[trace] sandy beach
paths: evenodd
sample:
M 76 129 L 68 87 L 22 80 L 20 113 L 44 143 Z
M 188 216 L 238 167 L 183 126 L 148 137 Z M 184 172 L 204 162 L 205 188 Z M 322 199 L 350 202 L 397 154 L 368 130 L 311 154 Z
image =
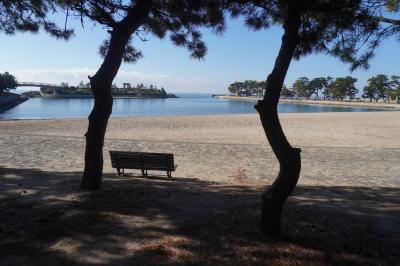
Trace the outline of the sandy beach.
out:
M 104 153 L 106 173 L 112 173 L 108 150 L 146 151 L 153 152 L 169 152 L 174 154 L 178 168 L 174 175 L 178 177 L 193 177 L 211 181 L 230 181 L 231 177 L 244 172 L 249 178 L 270 182 L 275 178 L 277 171 L 277 162 L 268 145 L 257 115 L 221 115 L 216 116 L 149 117 L 135 118 L 121 118 L 111 119 L 107 132 Z M 281 114 L 282 122 L 290 142 L 303 150 L 303 169 L 300 183 L 306 185 L 335 185 L 339 183 L 349 185 L 371 185 L 400 186 L 399 171 L 400 151 L 400 112 L 369 112 L 367 113 L 322 113 L 300 114 Z M 0 160 L 3 167 L 38 168 L 42 170 L 67 171 L 82 171 L 84 147 L 84 135 L 87 124 L 86 118 L 75 120 L 40 120 L 0 121 L 1 133 L 0 138 L 2 149 Z
M 256 228 L 259 199 L 264 187 L 272 183 L 278 173 L 278 164 L 266 140 L 257 115 L 238 115 L 117 118 L 110 119 L 104 149 L 104 188 L 98 192 L 83 192 L 79 190 L 79 181 L 83 165 L 86 119 L 0 121 L 0 208 L 1 216 L 0 265 L 22 264 L 34 259 L 26 249 L 33 249 L 44 257 L 33 261 L 44 266 L 53 264 L 112 265 L 149 261 L 153 264 L 173 265 L 182 263 L 243 265 L 264 263 L 318 265 L 333 263 L 350 263 L 363 265 L 390 264 L 399 259 L 400 213 L 400 112 L 365 112 L 361 113 L 327 113 L 281 114 L 281 120 L 290 143 L 302 149 L 302 170 L 298 188 L 285 209 L 285 229 L 289 240 L 275 244 L 260 240 Z M 155 172 L 152 178 L 145 179 L 138 177 L 139 171 L 132 170 L 133 176 L 118 178 L 110 164 L 108 150 L 163 152 L 174 153 L 177 166 L 173 181 L 166 181 L 162 176 L 166 174 Z M 363 234 L 366 230 L 372 232 L 368 235 Z M 355 234 L 349 243 L 348 237 Z

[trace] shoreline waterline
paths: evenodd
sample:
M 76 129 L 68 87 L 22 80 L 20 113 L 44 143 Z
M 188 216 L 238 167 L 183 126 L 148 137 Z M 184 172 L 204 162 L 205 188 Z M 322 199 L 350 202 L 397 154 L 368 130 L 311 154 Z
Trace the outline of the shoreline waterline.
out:
M 321 100 L 316 100 L 294 99 L 287 99 L 281 98 L 279 103 L 288 104 L 316 105 L 334 106 L 343 107 L 353 107 L 368 108 L 385 109 L 389 109 L 400 110 L 400 104 L 392 103 L 373 102 L 359 101 L 343 101 Z M 213 98 L 219 99 L 239 101 L 256 102 L 263 99 L 260 97 L 255 97 L 235 96 L 217 95 Z
M 165 115 L 144 115 L 122 116 L 117 116 L 111 115 L 108 120 L 119 120 L 142 119 L 167 119 L 172 118 L 176 119 L 183 118 L 201 118 L 224 117 L 259 117 L 259 113 L 237 113 L 231 114 L 193 114 Z M 88 121 L 88 117 L 64 117 L 60 118 L 24 118 L 0 119 L 0 123 L 5 122 L 9 122 L 16 121 L 14 122 L 23 121 L 70 121 Z M 300 115 L 303 114 L 307 115 L 314 114 L 312 115 L 325 114 L 340 114 L 363 113 L 390 113 L 397 112 L 394 110 L 378 110 L 380 111 L 357 112 L 348 111 L 346 112 L 305 112 L 297 113 L 293 112 L 279 113 L 280 117 Z

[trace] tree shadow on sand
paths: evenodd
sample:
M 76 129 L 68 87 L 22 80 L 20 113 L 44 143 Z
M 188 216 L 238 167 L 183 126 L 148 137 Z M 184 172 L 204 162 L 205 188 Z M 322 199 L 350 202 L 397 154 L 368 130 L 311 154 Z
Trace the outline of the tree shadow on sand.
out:
M 0 265 L 170 265 L 181 264 L 204 265 L 222 265 L 296 264 L 305 265 L 347 264 L 361 265 L 394 264 L 399 261 L 400 231 L 400 188 L 392 188 L 299 186 L 286 205 L 283 216 L 285 237 L 279 240 L 263 239 L 257 229 L 260 199 L 263 188 L 258 185 L 239 185 L 208 182 L 195 179 L 175 178 L 171 181 L 156 178 L 120 177 L 110 174 L 105 176 L 102 190 L 94 192 L 79 191 L 80 173 L 66 172 L 49 172 L 33 169 L 0 168 Z

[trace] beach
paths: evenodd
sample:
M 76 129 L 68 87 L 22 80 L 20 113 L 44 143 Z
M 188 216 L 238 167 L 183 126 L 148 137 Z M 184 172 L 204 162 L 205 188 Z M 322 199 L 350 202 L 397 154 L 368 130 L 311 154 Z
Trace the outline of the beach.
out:
M 274 181 L 280 168 L 267 142 L 257 115 L 227 115 L 113 118 L 109 121 L 104 148 L 104 183 L 100 192 L 83 192 L 78 188 L 84 161 L 86 119 L 36 120 L 20 120 L 0 121 L 0 166 L 1 188 L 0 199 L 3 224 L 0 232 L 3 236 L 0 246 L 4 256 L 0 263 L 4 265 L 32 260 L 22 249 L 32 247 L 28 241 L 37 238 L 36 254 L 50 254 L 42 263 L 49 265 L 53 262 L 112 265 L 116 263 L 139 263 L 141 259 L 155 260 L 155 264 L 165 259 L 172 264 L 177 263 L 226 264 L 231 257 L 233 265 L 267 262 L 280 264 L 321 265 L 325 263 L 390 264 L 399 258 L 400 210 L 400 111 L 355 113 L 289 113 L 280 115 L 283 127 L 291 144 L 302 149 L 302 170 L 298 185 L 285 210 L 285 230 L 292 240 L 275 245 L 259 240 L 256 228 L 259 201 L 263 189 Z M 117 177 L 115 169 L 111 168 L 108 150 L 118 150 L 173 153 L 178 167 L 171 181 L 165 180 L 165 172 L 150 172 L 151 178 L 141 178 L 138 170 L 127 170 L 132 176 Z M 54 234 L 47 239 L 41 239 L 44 223 Z M 349 234 L 356 234 L 350 243 L 346 242 Z M 216 251 L 223 241 L 229 246 Z M 11 248 L 16 248 L 15 254 L 6 254 Z M 21 222 L 21 217 L 28 217 L 29 222 Z M 57 226 L 66 227 L 66 231 L 60 232 Z M 370 235 L 362 235 L 364 230 L 370 230 Z M 85 232 L 94 224 L 93 231 Z M 291 220 L 298 226 L 289 226 Z M 268 255 L 272 248 L 275 255 Z
M 112 173 L 108 150 L 118 150 L 174 153 L 178 168 L 174 175 L 180 177 L 195 177 L 203 180 L 220 181 L 230 181 L 231 177 L 244 172 L 250 179 L 271 181 L 275 178 L 278 168 L 277 162 L 267 142 L 257 115 L 219 115 L 215 116 L 149 117 L 111 119 L 107 130 L 104 152 L 104 171 Z M 303 168 L 300 183 L 310 185 L 335 185 L 343 182 L 348 185 L 356 184 L 393 186 L 400 185 L 398 174 L 400 170 L 400 143 L 398 136 L 400 129 L 400 112 L 377 112 L 375 113 L 333 113 L 281 114 L 283 127 L 292 145 L 302 148 Z M 82 171 L 85 140 L 84 135 L 87 124 L 86 118 L 72 120 L 37 120 L 1 121 L 1 144 L 3 151 L 0 158 L 3 167 L 39 168 L 44 170 L 75 171 Z

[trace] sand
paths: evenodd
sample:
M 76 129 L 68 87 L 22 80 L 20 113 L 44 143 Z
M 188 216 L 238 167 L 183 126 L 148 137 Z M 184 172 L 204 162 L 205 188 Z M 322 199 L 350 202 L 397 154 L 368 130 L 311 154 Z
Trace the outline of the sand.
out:
M 66 264 L 98 265 L 155 264 L 262 264 L 266 263 L 316 265 L 329 263 L 356 264 L 392 264 L 400 258 L 398 250 L 400 231 L 400 112 L 369 112 L 365 113 L 327 113 L 281 114 L 282 124 L 290 142 L 301 149 L 303 164 L 298 188 L 286 206 L 284 217 L 286 239 L 278 243 L 260 239 L 257 227 L 259 200 L 263 187 L 272 183 L 278 173 L 278 164 L 266 141 L 263 130 L 256 115 L 239 115 L 115 118 L 110 120 L 104 148 L 104 168 L 105 176 L 102 190 L 98 192 L 84 192 L 79 190 L 79 181 L 82 169 L 85 140 L 83 136 L 87 125 L 87 119 L 0 121 L 0 223 L 0 265 L 23 265 L 32 262 L 39 265 Z M 128 171 L 135 176 L 117 177 L 107 154 L 109 150 L 173 152 L 178 168 L 172 181 L 165 180 L 164 173 L 155 172 L 153 177 L 146 179 L 138 177 L 139 171 Z
M 140 118 L 121 118 L 111 119 L 106 136 L 105 149 L 105 172 L 116 172 L 111 169 L 108 150 L 148 151 L 153 152 L 169 152 L 174 153 L 178 168 L 173 176 L 194 178 L 211 181 L 229 181 L 234 176 L 242 173 L 253 179 L 271 181 L 275 178 L 278 165 L 275 158 L 266 142 L 264 132 L 256 115 L 214 116 L 162 117 Z M 373 112 L 369 113 L 332 113 L 286 114 L 281 115 L 284 128 L 291 143 L 303 150 L 303 169 L 300 183 L 306 185 L 333 185 L 342 184 L 399 186 L 400 158 L 400 139 L 397 134 L 400 130 L 400 112 Z M 80 171 L 83 165 L 84 137 L 87 121 L 83 120 L 45 120 L 1 121 L 1 129 L 0 142 L 3 150 L 0 160 L 3 167 L 39 168 L 43 170 Z

